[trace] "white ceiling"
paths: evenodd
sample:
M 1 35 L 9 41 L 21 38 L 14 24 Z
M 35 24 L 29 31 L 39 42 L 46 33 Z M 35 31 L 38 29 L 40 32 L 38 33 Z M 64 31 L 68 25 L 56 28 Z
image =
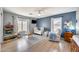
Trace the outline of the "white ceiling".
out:
M 9 12 L 15 13 L 21 15 L 32 17 L 39 18 L 45 17 L 58 14 L 70 12 L 75 11 L 78 9 L 74 7 L 4 7 L 3 10 Z M 40 16 L 38 12 L 40 9 L 41 12 L 39 13 L 41 13 Z

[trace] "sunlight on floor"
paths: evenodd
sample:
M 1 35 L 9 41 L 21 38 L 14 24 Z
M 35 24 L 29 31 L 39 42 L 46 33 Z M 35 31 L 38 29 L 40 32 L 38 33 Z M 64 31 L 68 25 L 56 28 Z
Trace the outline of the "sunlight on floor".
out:
M 59 42 L 59 50 L 62 51 L 63 50 L 63 46 L 61 42 Z
M 28 48 L 28 44 L 27 39 L 19 39 L 21 40 L 17 41 L 17 51 L 22 51 L 23 49 L 27 49 Z

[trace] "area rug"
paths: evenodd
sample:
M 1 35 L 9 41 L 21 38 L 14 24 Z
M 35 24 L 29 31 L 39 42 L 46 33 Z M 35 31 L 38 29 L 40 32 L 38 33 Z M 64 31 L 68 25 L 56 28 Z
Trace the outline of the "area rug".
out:
M 42 40 L 43 40 L 42 36 L 37 35 L 33 35 L 33 37 L 29 39 L 28 38 L 28 42 L 32 44 L 33 45 L 41 41 Z

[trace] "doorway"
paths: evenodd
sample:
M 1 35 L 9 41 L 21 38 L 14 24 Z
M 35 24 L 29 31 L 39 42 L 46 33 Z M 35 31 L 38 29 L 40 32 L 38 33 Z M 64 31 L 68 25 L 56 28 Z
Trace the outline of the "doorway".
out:
M 17 21 L 17 25 L 18 31 L 19 32 L 23 31 L 28 32 L 28 21 L 27 23 L 28 19 L 20 19 L 22 20 L 18 19 Z

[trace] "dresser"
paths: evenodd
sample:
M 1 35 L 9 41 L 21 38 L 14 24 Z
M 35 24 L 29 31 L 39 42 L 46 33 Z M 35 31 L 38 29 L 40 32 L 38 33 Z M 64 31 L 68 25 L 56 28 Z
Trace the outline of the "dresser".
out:
M 75 35 L 74 34 L 73 39 L 71 43 L 71 51 L 74 52 L 79 52 L 79 35 Z

